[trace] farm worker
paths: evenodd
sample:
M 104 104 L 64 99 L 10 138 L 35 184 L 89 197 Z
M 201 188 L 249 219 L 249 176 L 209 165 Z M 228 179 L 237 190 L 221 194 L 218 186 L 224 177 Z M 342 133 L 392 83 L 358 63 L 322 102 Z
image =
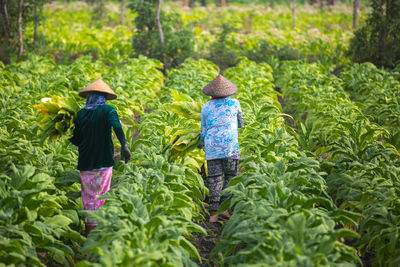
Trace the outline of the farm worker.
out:
M 208 175 L 205 182 L 209 190 L 209 200 L 210 222 L 216 222 L 218 218 L 216 212 L 220 204 L 230 196 L 226 195 L 220 196 L 220 192 L 225 189 L 232 178 L 238 174 L 238 163 L 240 155 L 238 140 L 238 128 L 243 127 L 243 116 L 239 101 L 230 97 L 238 91 L 237 87 L 231 82 L 219 74 L 216 78 L 203 88 L 203 93 L 212 97 L 202 108 L 201 113 L 201 124 L 200 147 L 204 149 L 207 162 Z M 228 211 L 224 211 L 223 215 L 230 217 Z
M 106 104 L 106 100 L 116 99 L 118 97 L 111 88 L 104 82 L 100 78 L 79 92 L 80 97 L 86 98 L 86 106 L 78 112 L 74 121 L 75 127 L 73 136 L 70 140 L 74 145 L 78 146 L 79 153 L 78 160 L 78 170 L 80 170 L 81 184 L 81 192 L 83 204 L 85 210 L 96 210 L 104 204 L 104 199 L 98 200 L 98 197 L 105 193 L 109 190 L 112 176 L 112 167 L 114 163 L 113 154 L 112 127 L 121 145 L 121 158 L 126 163 L 131 159 L 131 155 L 126 143 L 125 136 L 118 117 L 117 111 L 112 107 Z M 98 224 L 89 221 L 85 223 L 86 227 L 86 236 Z

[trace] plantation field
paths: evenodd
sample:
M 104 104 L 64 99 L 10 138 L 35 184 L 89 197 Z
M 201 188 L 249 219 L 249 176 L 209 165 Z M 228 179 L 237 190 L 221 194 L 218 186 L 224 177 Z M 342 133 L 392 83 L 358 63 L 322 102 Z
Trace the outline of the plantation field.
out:
M 286 6 L 281 5 L 272 9 L 265 5 L 235 5 L 228 8 L 217 8 L 213 6 L 184 9 L 175 3 L 168 3 L 164 9 L 166 16 L 172 16 L 171 21 L 166 23 L 165 27 L 177 27 L 181 30 L 192 32 L 194 37 L 194 46 L 196 54 L 206 56 L 212 48 L 212 44 L 219 36 L 225 26 L 227 31 L 225 42 L 228 49 L 244 56 L 258 58 L 260 50 L 289 59 L 301 58 L 307 56 L 313 60 L 318 59 L 336 64 L 349 62 L 344 56 L 344 52 L 353 33 L 351 27 L 352 11 L 349 6 L 340 4 L 334 8 L 326 8 L 322 13 L 319 9 L 309 6 L 298 6 L 296 27 L 294 29 L 290 9 Z M 131 39 L 137 30 L 133 22 L 137 14 L 127 9 L 125 26 L 119 25 L 118 4 L 109 2 L 105 19 L 102 23 L 95 18 L 91 19 L 93 10 L 85 2 L 75 2 L 68 5 L 55 2 L 46 6 L 43 14 L 45 18 L 38 30 L 41 40 L 45 46 L 38 46 L 36 53 L 43 54 L 51 53 L 62 62 L 68 62 L 69 57 L 76 58 L 83 54 L 90 55 L 112 64 L 122 62 L 136 52 L 132 50 Z M 359 20 L 361 24 L 366 16 L 365 10 L 361 10 Z M 27 39 L 32 39 L 33 27 L 27 29 Z
M 208 7 L 182 8 L 175 3 L 166 3 L 165 16 L 180 17 L 181 27 L 194 35 L 194 54 L 168 69 L 163 69 L 163 62 L 136 53 L 131 44 L 137 29 L 133 21 L 137 15 L 127 8 L 125 26 L 119 25 L 118 3 L 108 3 L 104 23 L 89 19 L 95 11 L 85 2 L 53 3 L 44 6 L 44 22 L 39 27 L 40 41 L 18 62 L 0 65 L 0 266 L 304 266 L 398 266 L 400 262 L 400 153 L 399 111 L 400 77 L 399 67 L 391 71 L 377 68 L 371 63 L 358 64 L 350 62 L 345 53 L 351 35 L 351 7 L 342 3 L 321 12 L 317 7 L 298 6 L 296 28 L 292 27 L 291 11 L 287 6 L 247 5 L 232 4 L 228 7 Z M 74 115 L 86 102 L 77 95 L 80 90 L 100 76 L 115 91 L 119 98 L 108 103 L 117 109 L 133 159 L 125 165 L 118 159 L 120 147 L 116 141 L 112 185 L 104 205 L 97 211 L 84 211 L 80 193 L 81 187 L 77 164 L 78 150 L 68 140 L 72 133 Z M 239 129 L 240 158 L 239 173 L 225 190 L 232 195 L 220 206 L 220 211 L 233 210 L 231 219 L 217 222 L 218 227 L 209 224 L 205 200 L 208 190 L 203 181 L 206 174 L 204 154 L 198 147 L 201 107 L 210 99 L 200 90 L 222 71 L 239 89 L 235 97 L 240 101 L 244 117 L 244 128 Z M 236 62 L 216 61 L 212 52 L 223 37 L 224 49 L 236 57 Z M 83 236 L 85 218 L 100 223 L 88 237 Z M 27 28 L 27 38 L 32 35 L 32 28 Z M 367 15 L 361 11 L 361 24 Z

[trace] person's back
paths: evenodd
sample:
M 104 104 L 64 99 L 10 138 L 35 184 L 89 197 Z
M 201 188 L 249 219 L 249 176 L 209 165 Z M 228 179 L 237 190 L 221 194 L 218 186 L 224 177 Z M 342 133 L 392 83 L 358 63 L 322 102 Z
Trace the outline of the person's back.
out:
M 238 139 L 238 128 L 241 128 L 243 124 L 243 117 L 239 101 L 230 97 L 238 91 L 237 87 L 231 82 L 219 74 L 215 79 L 210 82 L 207 86 L 203 88 L 203 93 L 213 98 L 203 106 L 201 113 L 201 124 L 200 147 L 204 147 L 205 157 L 207 164 L 208 175 L 206 181 L 206 185 L 209 189 L 209 200 L 210 222 L 216 222 L 218 218 L 216 212 L 220 204 L 230 196 L 226 195 L 220 196 L 221 191 L 228 187 L 229 182 L 238 172 L 238 162 L 240 157 L 240 153 Z M 223 215 L 230 217 L 229 211 L 224 211 Z
M 79 151 L 78 170 L 91 170 L 114 165 L 113 155 L 112 128 L 116 131 L 121 128 L 117 113 L 115 109 L 107 104 L 104 104 L 92 110 L 82 109 L 78 112 L 75 122 L 76 131 L 75 132 L 75 140 L 70 140 L 79 147 Z M 123 137 L 123 145 L 126 143 Z
M 74 145 L 78 146 L 78 169 L 80 169 L 82 202 L 85 210 L 96 210 L 104 204 L 105 199 L 98 199 L 98 197 L 106 193 L 110 188 L 112 176 L 112 170 L 114 162 L 113 154 L 112 128 L 121 144 L 121 158 L 126 163 L 130 160 L 131 155 L 127 146 L 124 133 L 116 111 L 113 107 L 105 104 L 106 100 L 111 100 L 117 98 L 115 92 L 105 83 L 100 78 L 79 92 L 79 96 L 86 98 L 86 104 L 84 108 L 79 111 L 74 121 L 75 127 L 73 137 L 69 139 Z M 97 224 L 96 222 L 85 221 L 87 236 Z
M 210 100 L 203 106 L 201 115 L 202 117 L 202 128 L 204 131 L 204 143 L 206 158 L 204 159 L 209 160 L 223 158 L 232 158 L 239 159 L 238 128 L 238 124 L 240 123 L 241 109 L 239 101 L 228 96 L 228 97 Z

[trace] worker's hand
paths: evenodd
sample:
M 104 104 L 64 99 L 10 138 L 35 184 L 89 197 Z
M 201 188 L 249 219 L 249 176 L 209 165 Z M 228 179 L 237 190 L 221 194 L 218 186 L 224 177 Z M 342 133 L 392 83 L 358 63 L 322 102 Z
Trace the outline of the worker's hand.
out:
M 129 150 L 127 145 L 125 143 L 125 145 L 121 147 L 121 159 L 127 163 L 131 158 L 131 154 Z

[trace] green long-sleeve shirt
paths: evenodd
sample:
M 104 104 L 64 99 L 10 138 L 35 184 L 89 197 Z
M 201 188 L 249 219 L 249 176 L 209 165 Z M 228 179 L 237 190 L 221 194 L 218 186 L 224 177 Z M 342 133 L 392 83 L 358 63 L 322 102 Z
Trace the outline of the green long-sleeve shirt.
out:
M 74 121 L 75 125 L 74 135 L 70 140 L 74 145 L 78 146 L 79 153 L 78 160 L 78 170 L 82 171 L 98 169 L 106 167 L 110 167 L 114 165 L 113 155 L 112 128 L 113 128 L 116 135 L 122 146 L 126 144 L 125 137 L 116 110 L 112 107 L 106 104 L 104 104 L 92 110 L 81 109 L 77 114 L 77 116 Z

